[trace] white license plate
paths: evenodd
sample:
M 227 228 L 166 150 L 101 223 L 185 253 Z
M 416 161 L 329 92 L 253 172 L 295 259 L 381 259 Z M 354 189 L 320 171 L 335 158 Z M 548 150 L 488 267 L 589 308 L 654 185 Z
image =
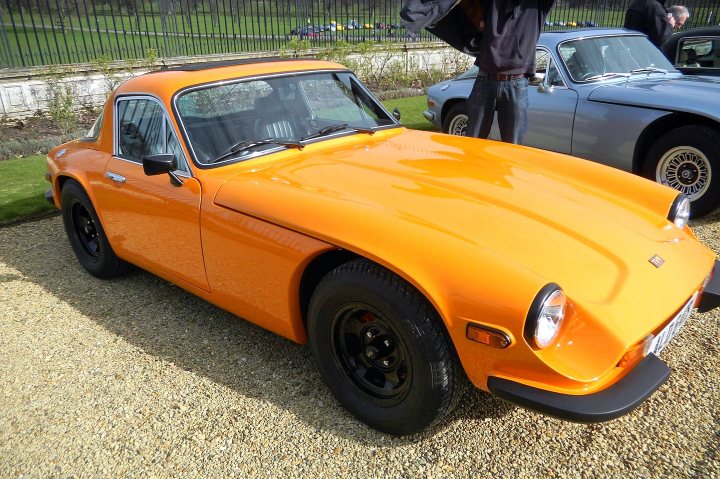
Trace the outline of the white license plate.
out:
M 653 353 L 657 356 L 663 350 L 672 339 L 681 329 L 691 314 L 696 300 L 697 292 L 683 307 L 678 313 L 663 330 L 659 332 L 652 341 L 649 352 Z

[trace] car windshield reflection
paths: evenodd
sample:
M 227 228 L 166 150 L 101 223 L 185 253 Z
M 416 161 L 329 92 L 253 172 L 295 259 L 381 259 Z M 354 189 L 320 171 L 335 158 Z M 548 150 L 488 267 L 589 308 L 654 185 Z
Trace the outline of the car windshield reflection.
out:
M 398 125 L 397 121 L 362 87 L 359 81 L 350 72 L 327 72 L 227 82 L 189 89 L 179 95 L 176 101 L 177 112 L 196 160 L 201 165 L 218 164 L 250 158 L 279 148 L 294 147 L 301 141 L 318 141 L 338 135 L 374 132 L 378 128 Z M 252 145 L 252 150 L 238 147 L 238 145 Z
M 558 51 L 572 80 L 579 83 L 601 81 L 610 79 L 627 78 L 631 75 L 638 76 L 638 73 L 649 74 L 666 74 L 670 72 L 675 72 L 674 68 L 661 52 L 644 37 L 638 36 L 604 36 L 600 37 L 575 39 L 561 43 L 558 47 Z

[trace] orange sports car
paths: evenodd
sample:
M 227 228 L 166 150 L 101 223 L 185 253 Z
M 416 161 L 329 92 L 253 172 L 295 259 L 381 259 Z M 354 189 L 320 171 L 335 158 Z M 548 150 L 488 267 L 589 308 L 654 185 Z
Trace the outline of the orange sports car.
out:
M 114 92 L 87 136 L 52 149 L 48 157 L 49 200 L 62 210 L 67 237 L 81 265 L 96 278 L 112 278 L 135 264 L 231 312 L 300 344 L 308 341 L 326 385 L 350 412 L 374 428 L 393 434 L 410 434 L 436 423 L 459 402 L 465 381 L 527 408 L 574 421 L 605 421 L 629 412 L 666 381 L 670 369 L 657 357 L 697 306 L 703 311 L 718 306 L 720 275 L 712 277 L 716 256 L 696 239 L 688 227 L 689 202 L 674 190 L 605 166 L 554 153 L 509 144 L 405 129 L 344 66 L 312 60 L 267 59 L 191 65 L 154 72 L 129 80 Z

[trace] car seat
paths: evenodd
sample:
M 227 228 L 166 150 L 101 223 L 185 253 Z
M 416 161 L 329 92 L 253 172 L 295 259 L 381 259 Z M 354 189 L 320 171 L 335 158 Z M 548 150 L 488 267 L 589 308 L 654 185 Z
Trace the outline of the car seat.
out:
M 293 124 L 292 119 L 287 110 L 275 95 L 276 94 L 272 93 L 264 97 L 257 98 L 254 103 L 254 109 L 259 118 L 256 121 L 256 131 L 259 138 L 296 138 L 296 129 Z

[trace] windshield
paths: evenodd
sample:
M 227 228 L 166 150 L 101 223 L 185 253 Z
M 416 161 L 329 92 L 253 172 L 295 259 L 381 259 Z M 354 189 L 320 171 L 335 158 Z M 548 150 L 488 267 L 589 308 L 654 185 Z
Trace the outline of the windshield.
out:
M 398 124 L 350 72 L 314 73 L 248 80 L 230 81 L 192 89 L 179 95 L 176 101 L 177 111 L 195 157 L 200 164 L 222 163 L 244 159 L 275 149 L 302 146 L 299 142 L 319 141 L 326 137 L 354 133 L 373 133 L 376 128 Z
M 664 74 L 670 71 L 675 71 L 673 67 L 661 52 L 645 36 L 602 36 L 604 37 L 586 38 L 563 42 L 558 47 L 559 53 L 572 80 L 576 82 L 592 82 L 610 78 L 628 77 L 641 74 Z

